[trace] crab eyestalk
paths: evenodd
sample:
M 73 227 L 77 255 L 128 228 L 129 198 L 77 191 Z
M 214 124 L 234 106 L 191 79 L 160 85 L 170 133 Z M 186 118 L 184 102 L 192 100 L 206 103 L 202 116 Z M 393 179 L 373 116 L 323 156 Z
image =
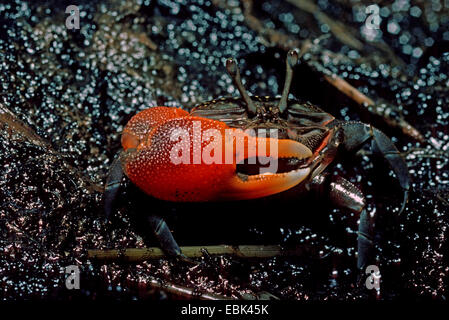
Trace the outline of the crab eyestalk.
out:
M 286 110 L 287 106 L 287 102 L 290 88 L 293 76 L 293 67 L 297 64 L 298 60 L 298 54 L 296 50 L 289 50 L 286 60 L 286 76 L 283 90 L 281 98 L 279 102 L 278 108 L 280 112 L 281 113 L 282 113 Z
M 226 68 L 228 73 L 231 77 L 239 92 L 247 105 L 248 109 L 251 113 L 256 114 L 257 110 L 257 108 L 244 87 L 241 80 L 240 73 L 237 63 L 234 58 L 228 58 L 226 61 Z

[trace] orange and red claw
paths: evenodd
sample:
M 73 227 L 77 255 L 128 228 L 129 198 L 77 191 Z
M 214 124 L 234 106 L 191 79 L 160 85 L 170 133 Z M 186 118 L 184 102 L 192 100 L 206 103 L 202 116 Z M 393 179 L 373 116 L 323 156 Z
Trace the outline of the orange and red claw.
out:
M 304 145 L 296 141 L 288 139 L 283 139 L 259 137 L 251 136 L 239 129 L 232 129 L 234 132 L 234 136 L 241 137 L 244 142 L 244 153 L 238 152 L 236 154 L 236 163 L 239 163 L 246 159 L 256 157 L 290 158 L 304 159 L 312 156 L 311 150 Z M 277 150 L 270 150 L 273 146 Z M 235 142 L 231 143 L 235 146 Z
M 148 137 L 138 146 L 138 151 L 130 155 L 125 162 L 125 171 L 131 181 L 148 194 L 163 200 L 189 202 L 213 200 L 220 192 L 221 185 L 235 174 L 235 164 L 205 164 L 201 156 L 198 160 L 196 155 L 200 154 L 201 149 L 205 143 L 197 143 L 202 140 L 194 135 L 194 121 L 201 125 L 202 131 L 209 129 L 216 129 L 221 132 L 228 127 L 223 122 L 202 118 L 188 116 L 167 120 L 162 124 L 154 127 L 147 135 Z
M 242 200 L 259 198 L 279 193 L 294 187 L 301 182 L 310 174 L 310 168 L 305 168 L 283 173 L 263 173 L 256 175 L 247 176 L 234 174 L 231 179 L 227 181 L 218 197 L 223 200 Z M 312 151 L 301 143 L 293 140 L 248 136 L 242 131 L 237 129 L 239 134 L 244 136 L 245 148 L 245 154 L 236 154 L 236 162 L 239 163 L 249 158 L 258 157 L 270 157 L 272 162 L 280 158 L 291 158 L 304 159 L 312 156 Z M 277 150 L 270 150 L 274 147 Z
M 291 189 L 303 181 L 310 173 L 309 167 L 288 172 L 275 174 L 269 173 L 261 174 L 247 177 L 243 179 L 237 175 L 235 175 L 231 178 L 226 187 L 222 191 L 219 198 L 223 200 L 246 200 L 264 197 L 272 195 Z
M 182 109 L 178 108 L 158 106 L 146 109 L 132 117 L 123 130 L 121 142 L 122 146 L 125 151 L 130 148 L 137 148 L 141 142 L 151 130 L 156 126 L 164 123 L 170 119 L 188 116 L 188 112 Z
M 309 149 L 300 143 L 293 140 L 253 137 L 238 129 L 230 129 L 225 123 L 215 120 L 191 116 L 181 109 L 158 107 L 146 110 L 133 117 L 125 128 L 122 143 L 125 150 L 131 148 L 137 148 L 125 161 L 125 171 L 130 179 L 140 188 L 148 194 L 163 200 L 188 202 L 203 201 L 252 199 L 271 195 L 290 189 L 305 179 L 310 174 L 309 169 L 300 169 L 281 174 L 268 173 L 244 177 L 236 174 L 236 164 L 247 158 L 260 156 L 264 157 L 271 156 L 275 162 L 277 158 L 293 157 L 301 159 L 309 157 L 313 154 Z M 244 150 L 235 150 L 236 139 L 244 139 Z M 226 147 L 231 146 L 233 151 L 231 159 L 226 157 Z M 277 150 L 271 150 L 274 146 Z

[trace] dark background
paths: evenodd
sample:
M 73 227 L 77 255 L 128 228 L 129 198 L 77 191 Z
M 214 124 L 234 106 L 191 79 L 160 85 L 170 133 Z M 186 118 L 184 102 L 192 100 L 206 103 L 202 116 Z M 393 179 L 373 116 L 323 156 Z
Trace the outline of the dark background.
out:
M 157 1 L 77 1 L 81 13 L 80 30 L 68 30 L 65 26 L 67 1 L 1 1 L 0 6 L 0 290 L 2 299 L 90 299 L 156 299 L 177 297 L 152 288 L 150 280 L 155 279 L 236 298 L 268 292 L 282 299 L 318 300 L 413 299 L 446 299 L 448 286 L 449 140 L 449 54 L 449 1 L 300 1 L 180 1 L 161 0 Z M 221 96 L 238 95 L 224 69 L 224 59 L 231 56 L 238 58 L 245 84 L 253 95 L 277 95 L 282 89 L 286 51 L 327 33 L 331 35 L 308 54 L 295 69 L 292 96 L 311 101 L 342 120 L 359 120 L 376 125 L 391 137 L 406 159 L 414 183 L 409 202 L 402 215 L 397 215 L 401 192 L 394 177 L 384 162 L 375 160 L 366 153 L 345 157 L 333 170 L 361 188 L 367 197 L 367 209 L 376 219 L 376 262 L 382 273 L 381 291 L 377 296 L 356 283 L 359 275 L 356 266 L 356 217 L 333 208 L 320 199 L 303 198 L 285 204 L 243 205 L 233 211 L 223 205 L 173 206 L 167 220 L 180 245 L 247 244 L 280 244 L 286 247 L 304 245 L 319 253 L 296 257 L 246 261 L 226 256 L 202 257 L 198 268 L 164 259 L 136 264 L 113 263 L 103 264 L 87 259 L 87 249 L 140 247 L 157 245 L 146 225 L 138 222 L 148 213 L 161 211 L 160 204 L 139 192 L 125 179 L 116 214 L 108 223 L 102 216 L 102 191 L 108 168 L 120 148 L 120 134 L 127 121 L 140 110 L 156 105 L 179 106 L 189 109 L 197 104 Z M 388 103 L 387 113 L 400 115 L 423 134 L 425 141 L 418 142 L 360 106 L 322 79 L 326 70 L 339 75 L 377 103 Z M 72 264 L 78 264 L 82 271 L 81 291 L 65 290 L 63 268 Z M 365 7 L 376 3 L 380 10 L 380 28 L 371 35 L 365 26 Z

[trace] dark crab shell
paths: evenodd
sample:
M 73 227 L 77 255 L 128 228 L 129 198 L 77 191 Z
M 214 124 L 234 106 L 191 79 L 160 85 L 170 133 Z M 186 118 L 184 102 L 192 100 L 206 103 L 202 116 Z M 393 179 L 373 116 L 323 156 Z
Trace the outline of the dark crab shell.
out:
M 257 108 L 261 110 L 265 110 L 266 114 L 255 116 L 249 114 L 246 102 L 241 98 L 222 98 L 208 101 L 197 106 L 192 109 L 191 115 L 222 121 L 230 127 L 245 129 L 278 129 L 278 137 L 282 139 L 290 139 L 298 141 L 304 144 L 312 150 L 316 150 L 321 144 L 328 133 L 335 118 L 331 115 L 313 104 L 307 102 L 303 103 L 295 99 L 289 99 L 287 102 L 287 110 L 281 114 L 276 113 L 278 109 L 280 98 L 267 96 L 252 96 L 251 98 Z

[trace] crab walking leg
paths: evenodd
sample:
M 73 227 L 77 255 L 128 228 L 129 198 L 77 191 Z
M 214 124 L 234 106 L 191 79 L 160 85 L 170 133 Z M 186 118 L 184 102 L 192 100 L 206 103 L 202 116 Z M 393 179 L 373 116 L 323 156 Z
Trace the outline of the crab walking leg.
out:
M 322 173 L 311 180 L 309 184 L 309 189 L 315 196 L 316 200 L 323 199 L 329 199 L 331 203 L 337 207 L 350 211 L 356 214 L 360 214 L 364 208 L 366 203 L 363 193 L 353 184 L 344 178 L 338 176 L 334 176 L 328 173 Z
M 370 125 L 358 122 L 349 122 L 342 125 L 344 136 L 342 146 L 349 151 L 355 151 L 359 149 L 365 144 L 371 141 L 371 148 L 373 152 L 383 157 L 389 164 L 395 174 L 404 193 L 404 195 L 401 206 L 399 210 L 399 215 L 403 212 L 408 199 L 408 195 L 411 183 L 406 163 L 393 143 L 384 133 Z M 372 222 L 366 209 L 362 209 L 360 213 L 358 236 L 358 267 L 361 269 L 365 268 L 369 261 L 373 247 L 373 231 Z
M 372 256 L 373 245 L 372 234 L 372 224 L 368 213 L 365 207 L 365 198 L 361 191 L 354 185 L 352 183 L 341 177 L 335 177 L 328 174 L 321 174 L 312 179 L 309 185 L 310 191 L 314 193 L 316 198 L 319 199 L 328 198 L 332 204 L 345 210 L 348 210 L 358 215 L 359 215 L 358 236 L 357 240 L 358 244 L 357 255 L 357 266 L 361 271 L 368 265 Z
M 383 133 L 379 130 L 373 127 L 372 134 L 373 134 L 372 147 L 373 152 L 384 157 L 387 161 L 394 172 L 402 188 L 404 193 L 402 205 L 399 211 L 399 214 L 402 213 L 405 208 L 408 198 L 411 183 L 409 174 L 407 166 L 403 158 L 391 140 Z
M 369 215 L 366 209 L 363 209 L 360 215 L 358 233 L 358 255 L 357 266 L 359 270 L 364 270 L 369 264 L 372 253 L 371 255 L 374 245 L 371 234 L 372 234 L 371 226 L 372 226 Z
M 358 122 L 349 122 L 343 124 L 344 134 L 345 137 L 343 145 L 348 151 L 355 151 L 359 149 L 370 140 L 372 141 L 371 148 L 375 153 L 385 158 L 395 174 L 404 193 L 401 207 L 399 211 L 399 215 L 403 211 L 408 200 L 408 195 L 411 183 L 410 177 L 406 163 L 393 143 L 384 133 L 370 125 Z
M 120 188 L 120 184 L 124 175 L 122 167 L 120 160 L 120 156 L 117 156 L 113 162 L 109 170 L 106 182 L 104 193 L 104 212 L 106 217 L 109 218 L 113 210 L 113 206 L 119 190 Z
M 173 236 L 167 224 L 164 219 L 160 217 L 155 215 L 148 216 L 148 221 L 154 234 L 158 241 L 163 251 L 167 254 L 174 257 L 178 257 L 187 259 L 182 253 L 180 248 Z
M 183 255 L 168 226 L 164 219 L 154 215 L 149 215 L 148 221 L 153 232 L 161 247 L 168 255 L 180 258 L 184 260 L 188 259 Z M 114 205 L 120 186 L 124 174 L 120 160 L 120 154 L 114 160 L 108 173 L 104 194 L 104 211 L 106 218 L 110 218 L 111 215 L 114 209 Z

